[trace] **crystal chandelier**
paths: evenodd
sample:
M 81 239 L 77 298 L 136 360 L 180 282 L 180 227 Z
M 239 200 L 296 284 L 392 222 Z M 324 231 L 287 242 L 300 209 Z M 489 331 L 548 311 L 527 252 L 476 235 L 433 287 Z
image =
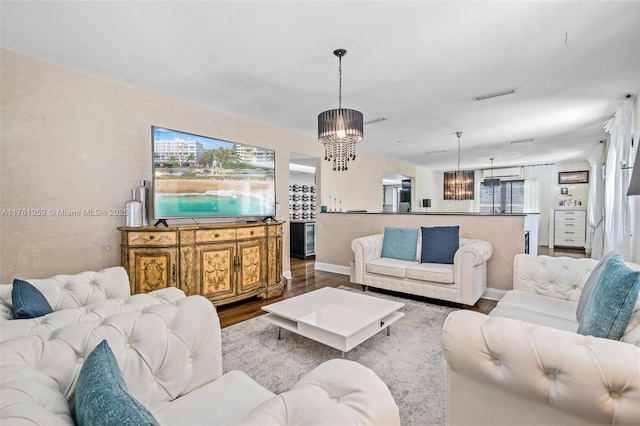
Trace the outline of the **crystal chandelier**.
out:
M 342 108 L 341 103 L 342 74 L 341 65 L 342 57 L 346 55 L 347 51 L 343 49 L 337 49 L 332 53 L 339 58 L 339 104 L 338 109 L 327 110 L 318 115 L 318 141 L 324 144 L 325 154 L 325 160 L 333 162 L 333 170 L 342 171 L 347 170 L 349 160 L 355 160 L 356 144 L 363 140 L 363 114 L 355 110 Z
M 460 171 L 460 139 L 463 132 L 456 132 L 458 143 L 458 154 L 457 171 L 452 171 L 444 172 L 444 200 L 474 200 L 474 171 Z

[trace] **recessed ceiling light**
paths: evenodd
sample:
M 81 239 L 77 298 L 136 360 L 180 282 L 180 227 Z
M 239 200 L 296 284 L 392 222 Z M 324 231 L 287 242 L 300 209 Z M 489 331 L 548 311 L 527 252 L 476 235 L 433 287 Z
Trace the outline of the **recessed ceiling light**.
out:
M 513 141 L 509 141 L 506 143 L 510 145 L 512 144 L 516 144 L 532 142 L 536 139 L 531 138 L 529 139 L 517 140 Z
M 432 151 L 426 152 L 427 155 L 443 153 L 448 152 L 445 150 L 438 150 L 436 151 Z
M 509 89 L 502 91 L 488 94 L 476 96 L 472 98 L 473 100 L 478 101 L 492 98 L 507 95 L 518 93 L 516 89 Z
M 380 122 L 385 121 L 388 119 L 384 117 L 379 117 L 381 118 L 378 118 L 368 121 L 364 123 L 365 125 L 372 124 Z

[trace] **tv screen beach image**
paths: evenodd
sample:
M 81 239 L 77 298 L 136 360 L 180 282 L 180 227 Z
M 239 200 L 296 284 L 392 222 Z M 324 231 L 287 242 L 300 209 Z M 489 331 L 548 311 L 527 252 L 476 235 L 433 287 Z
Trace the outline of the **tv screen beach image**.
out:
M 205 137 L 152 126 L 154 167 L 153 201 L 154 219 L 179 218 L 253 216 L 273 216 L 275 212 L 275 152 L 272 150 Z

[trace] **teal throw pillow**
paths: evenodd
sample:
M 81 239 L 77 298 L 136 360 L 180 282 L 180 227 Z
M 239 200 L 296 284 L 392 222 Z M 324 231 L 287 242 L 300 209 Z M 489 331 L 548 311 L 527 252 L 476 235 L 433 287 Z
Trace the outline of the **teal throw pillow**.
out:
M 421 227 L 422 236 L 421 263 L 453 264 L 456 251 L 459 249 L 459 226 L 445 226 L 441 227 Z
M 613 251 L 604 255 L 596 265 L 593 269 L 590 275 L 585 282 L 582 289 L 579 300 L 576 313 L 576 317 L 578 322 L 580 322 L 582 318 L 583 312 L 587 301 L 596 284 L 600 278 L 604 265 L 609 259 L 617 254 Z
M 382 253 L 381 257 L 386 258 L 391 258 L 410 261 L 416 261 L 417 244 L 418 236 L 418 229 L 404 228 L 385 227 L 382 249 Z
M 75 396 L 74 418 L 76 425 L 82 426 L 151 425 L 160 425 L 157 421 L 145 407 L 128 393 L 125 383 L 115 357 L 106 340 L 103 340 L 87 357 L 80 371 L 77 381 Z
M 11 294 L 13 309 L 13 315 L 15 319 L 27 319 L 39 317 L 54 312 L 44 295 L 34 286 L 30 283 L 24 280 L 14 279 Z
M 586 303 L 577 333 L 616 340 L 620 340 L 629 322 L 640 291 L 640 271 L 634 271 L 627 267 L 619 255 L 614 255 L 605 263 L 601 275 Z

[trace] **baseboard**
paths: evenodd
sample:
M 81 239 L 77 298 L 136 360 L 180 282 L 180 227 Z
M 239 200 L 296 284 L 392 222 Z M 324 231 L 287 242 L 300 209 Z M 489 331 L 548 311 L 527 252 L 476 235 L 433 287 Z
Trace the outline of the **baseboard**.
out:
M 481 297 L 485 299 L 499 301 L 506 294 L 507 290 L 501 289 L 487 288 L 484 293 Z
M 350 267 L 348 266 L 338 265 L 319 262 L 315 262 L 314 269 L 329 272 L 345 275 L 350 275 Z
M 286 279 L 288 283 L 292 280 L 292 274 L 291 270 L 287 270 L 282 273 L 282 276 Z

